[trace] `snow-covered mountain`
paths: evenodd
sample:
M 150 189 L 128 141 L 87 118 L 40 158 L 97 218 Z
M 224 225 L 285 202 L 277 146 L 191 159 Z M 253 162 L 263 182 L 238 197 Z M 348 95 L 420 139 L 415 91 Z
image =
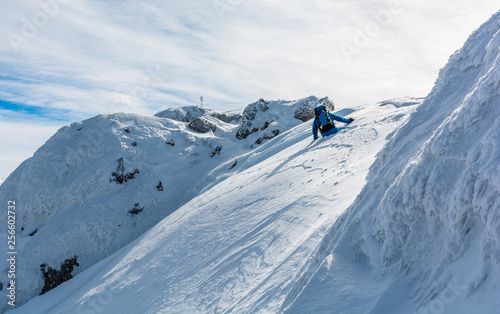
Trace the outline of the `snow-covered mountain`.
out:
M 331 100 L 312 97 L 297 101 L 257 101 L 241 111 L 221 112 L 199 107 L 170 108 L 152 117 L 127 114 L 104 115 L 63 128 L 0 186 L 0 202 L 14 197 L 18 204 L 18 304 L 31 300 L 12 313 L 110 313 L 211 312 L 418 313 L 499 312 L 498 290 L 500 261 L 500 11 L 476 31 L 442 70 L 434 88 L 425 100 L 407 98 L 337 110 L 338 115 L 354 117 L 356 121 L 334 136 L 312 141 L 311 127 L 312 108 L 321 103 L 331 106 Z M 2 239 L 6 239 L 6 226 L 0 226 Z M 5 273 L 8 265 L 5 260 L 0 263 Z
M 77 211 L 85 211 L 70 229 L 80 237 L 74 239 L 69 231 L 56 236 L 42 234 L 43 227 L 52 232 L 57 226 L 45 224 L 25 245 L 23 250 L 35 250 L 36 237 L 40 235 L 66 241 L 66 248 L 52 264 L 55 269 L 65 259 L 77 255 L 80 266 L 75 268 L 76 277 L 18 309 L 27 312 L 75 312 L 96 309 L 103 312 L 136 313 L 164 311 L 177 312 L 238 310 L 247 311 L 279 309 L 300 268 L 314 250 L 331 224 L 353 201 L 363 186 L 368 169 L 390 132 L 403 123 L 420 100 L 410 99 L 339 110 L 337 114 L 354 116 L 357 122 L 331 138 L 313 141 L 311 131 L 311 121 L 303 122 L 295 118 L 297 111 L 287 109 L 296 104 L 299 109 L 304 103 L 317 104 L 328 101 L 309 98 L 298 102 L 256 102 L 245 109 L 241 121 L 233 126 L 228 137 L 220 136 L 221 154 L 210 158 L 213 146 L 203 143 L 194 147 L 181 138 L 175 138 L 177 145 L 170 147 L 164 143 L 172 137 L 171 124 L 187 128 L 188 122 L 173 121 L 167 118 L 150 118 L 124 115 L 120 120 L 143 119 L 134 123 L 110 122 L 108 118 L 119 119 L 116 115 L 95 118 L 103 120 L 98 124 L 108 124 L 112 134 L 123 142 L 137 141 L 137 147 L 154 147 L 135 158 L 134 148 L 122 144 L 131 154 L 112 155 L 108 157 L 99 180 L 92 180 L 98 191 L 114 190 L 96 200 L 89 200 L 93 206 L 107 206 L 106 211 L 98 207 L 99 218 L 91 216 L 95 210 L 86 211 L 90 206 L 80 206 Z M 182 174 L 176 175 L 177 193 L 184 189 L 197 186 L 198 195 L 172 213 L 169 204 L 178 199 L 162 195 L 175 187 L 165 184 L 163 193 L 156 190 L 158 179 L 168 183 L 168 171 L 175 165 L 162 166 L 169 161 L 159 151 L 176 149 L 184 175 L 196 177 L 187 187 L 182 184 Z M 95 245 L 111 253 L 109 238 L 124 238 L 127 234 L 123 230 L 137 230 L 141 218 L 150 221 L 162 215 L 163 219 L 137 239 L 100 262 L 85 270 L 84 261 L 89 265 L 101 258 L 83 254 L 89 251 L 98 256 L 98 249 L 90 250 Z M 125 172 L 132 174 L 137 167 L 140 171 L 134 178 L 120 184 L 108 180 L 119 156 L 124 156 Z M 38 253 L 32 276 L 40 275 L 40 264 L 51 258 L 52 245 L 48 245 L 47 254 Z M 279 135 L 258 145 L 254 143 L 264 136 L 267 129 L 280 129 Z M 106 203 L 109 197 L 116 202 L 121 198 L 114 196 L 121 189 L 128 189 L 119 195 L 129 203 Z M 171 132 L 157 140 L 150 136 L 160 132 L 161 126 Z M 144 209 L 136 215 L 128 213 L 138 201 Z M 76 134 L 85 130 L 79 124 L 68 129 Z M 97 239 L 86 245 L 77 242 L 95 235 Z M 142 129 L 148 130 L 148 136 L 136 136 Z M 188 132 L 194 138 L 210 135 Z M 35 292 L 43 288 L 40 282 Z M 67 222 L 66 214 L 60 224 Z M 266 116 L 276 121 L 270 123 Z
M 308 120 L 314 107 L 320 104 L 333 105 L 332 100 L 309 97 L 298 101 L 266 101 L 262 99 L 240 111 L 220 112 L 195 106 L 171 109 L 158 113 L 155 117 L 121 113 L 99 116 L 62 128 L 29 159 L 22 164 L 0 187 L 0 199 L 3 205 L 12 199 L 16 200 L 17 298 L 17 305 L 22 304 L 38 294 L 47 292 L 62 282 L 83 271 L 129 243 L 203 191 L 245 168 L 245 164 L 254 150 L 276 136 Z M 3 274 L 0 278 L 1 288 L 5 289 L 8 285 L 9 263 L 6 258 L 0 261 L 0 266 Z M 3 246 L 7 247 L 7 223 L 0 225 Z M 1 211 L 2 221 L 7 221 L 7 211 Z
M 317 312 L 394 313 L 498 313 L 500 309 L 500 163 L 500 11 L 469 37 L 463 48 L 455 53 L 441 72 L 433 90 L 408 121 L 386 145 L 371 168 L 367 184 L 354 203 L 332 227 L 294 287 L 283 307 L 291 313 L 307 311 Z

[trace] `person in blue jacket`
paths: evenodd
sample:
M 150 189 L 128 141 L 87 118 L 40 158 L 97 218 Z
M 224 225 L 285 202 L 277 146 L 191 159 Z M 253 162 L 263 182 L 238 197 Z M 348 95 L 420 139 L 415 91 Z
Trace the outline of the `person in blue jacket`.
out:
M 315 109 L 315 116 L 312 129 L 314 140 L 318 139 L 318 129 L 323 137 L 331 135 L 336 133 L 342 128 L 336 128 L 333 122 L 333 120 L 346 123 L 350 123 L 355 120 L 352 118 L 347 119 L 328 112 L 324 106 L 320 106 Z

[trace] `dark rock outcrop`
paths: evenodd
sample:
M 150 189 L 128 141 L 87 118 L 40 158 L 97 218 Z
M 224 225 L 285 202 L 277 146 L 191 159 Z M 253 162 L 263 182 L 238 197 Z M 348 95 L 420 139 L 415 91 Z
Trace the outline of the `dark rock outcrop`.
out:
M 258 131 L 259 130 L 257 127 L 251 128 L 251 124 L 247 123 L 238 129 L 238 130 L 236 134 L 236 138 L 240 140 L 244 139 L 249 136 L 249 135 Z
M 259 111 L 262 112 L 267 111 L 269 108 L 268 103 L 269 105 L 269 102 L 261 98 L 256 102 L 247 106 L 244 111 L 243 114 L 243 119 L 248 120 L 250 121 L 255 119 L 256 115 Z
M 304 122 L 308 121 L 313 118 L 315 117 L 314 109 L 317 105 L 317 101 L 312 103 L 309 101 L 307 101 L 304 103 L 295 111 L 294 118 L 298 119 Z M 327 98 L 320 104 L 322 105 L 326 108 L 328 112 L 333 112 L 335 109 L 334 103 L 328 98 Z
M 211 114 L 213 115 L 212 116 L 226 123 L 231 123 L 231 122 L 240 120 L 242 118 L 242 114 L 241 113 L 231 112 L 215 112 Z
M 211 131 L 214 132 L 217 128 L 217 124 L 216 118 L 205 116 L 204 117 L 200 117 L 189 123 L 188 127 L 193 130 L 200 133 L 206 133 Z
M 260 145 L 263 142 L 268 139 L 271 139 L 275 137 L 279 134 L 279 130 L 277 129 L 276 129 L 272 131 L 272 135 L 266 135 L 261 137 L 255 141 L 255 143 Z
M 175 141 L 172 139 L 170 139 L 170 140 L 166 142 L 166 144 L 172 146 L 172 147 L 175 146 Z
M 141 207 L 140 203 L 136 203 L 134 206 L 134 208 L 128 212 L 131 214 L 137 215 L 139 213 L 143 211 L 144 207 Z
M 124 160 L 125 159 L 122 158 L 118 159 L 118 164 L 117 171 L 112 173 L 113 178 L 109 180 L 111 181 L 110 182 L 114 181 L 118 183 L 119 184 L 123 184 L 121 183 L 126 182 L 131 179 L 134 179 L 136 174 L 140 173 L 141 172 L 137 169 L 136 168 L 133 172 L 129 172 L 125 173 L 124 170 Z
M 235 167 L 236 167 L 237 163 L 237 160 L 234 160 L 229 169 L 231 170 L 232 169 Z
M 41 264 L 40 267 L 45 281 L 44 286 L 40 294 L 42 295 L 61 284 L 69 279 L 73 278 L 72 273 L 75 266 L 79 266 L 77 260 L 77 256 L 70 259 L 66 259 L 60 266 L 60 270 L 55 269 L 45 264 Z
M 210 157 L 214 157 L 216 155 L 220 155 L 222 147 L 223 146 L 218 146 L 211 152 Z
M 268 125 L 274 121 L 274 119 L 270 118 L 263 123 L 265 124 L 261 127 L 257 126 L 252 123 L 255 119 L 257 114 L 260 112 L 264 112 L 269 109 L 268 102 L 261 98 L 256 102 L 247 106 L 244 111 L 242 120 L 241 125 L 236 134 L 236 138 L 240 140 L 244 139 L 251 134 L 256 132 L 260 129 L 265 129 Z

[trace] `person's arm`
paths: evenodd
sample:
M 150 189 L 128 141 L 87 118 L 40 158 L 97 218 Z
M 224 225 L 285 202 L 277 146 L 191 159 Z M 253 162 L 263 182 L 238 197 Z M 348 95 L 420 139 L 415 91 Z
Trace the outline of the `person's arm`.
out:
M 312 131 L 314 139 L 315 141 L 318 137 L 317 132 L 318 134 L 318 129 L 316 121 L 316 118 L 314 118 L 313 122 Z
M 352 120 L 338 116 L 332 113 L 329 113 L 331 119 L 341 122 L 348 123 L 350 123 Z

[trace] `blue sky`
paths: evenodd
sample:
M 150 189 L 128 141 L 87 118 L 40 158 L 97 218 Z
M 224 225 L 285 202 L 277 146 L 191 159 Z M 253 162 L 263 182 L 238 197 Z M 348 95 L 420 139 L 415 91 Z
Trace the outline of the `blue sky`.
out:
M 59 121 L 64 123 L 70 121 L 72 117 L 70 109 L 54 109 L 43 106 L 34 106 L 15 103 L 4 101 L 0 99 L 0 114 L 5 118 L 9 118 L 10 121 L 21 120 L 28 120 L 37 119 L 35 120 L 45 119 L 49 121 L 57 122 Z
M 497 0 L 474 1 L 470 0 L 444 1 L 374 0 L 299 0 L 287 1 L 211 0 L 205 1 L 183 0 L 114 1 L 94 0 L 18 0 L 1 2 L 0 10 L 0 127 L 2 146 L 16 148 L 0 152 L 0 181 L 27 158 L 62 125 L 101 113 L 121 111 L 151 114 L 168 107 L 199 103 L 199 96 L 204 95 L 206 105 L 220 110 L 240 108 L 260 98 L 275 99 L 299 99 L 311 95 L 331 97 L 340 108 L 402 96 L 424 96 L 430 91 L 440 69 L 455 50 L 460 48 L 470 34 L 500 8 Z

